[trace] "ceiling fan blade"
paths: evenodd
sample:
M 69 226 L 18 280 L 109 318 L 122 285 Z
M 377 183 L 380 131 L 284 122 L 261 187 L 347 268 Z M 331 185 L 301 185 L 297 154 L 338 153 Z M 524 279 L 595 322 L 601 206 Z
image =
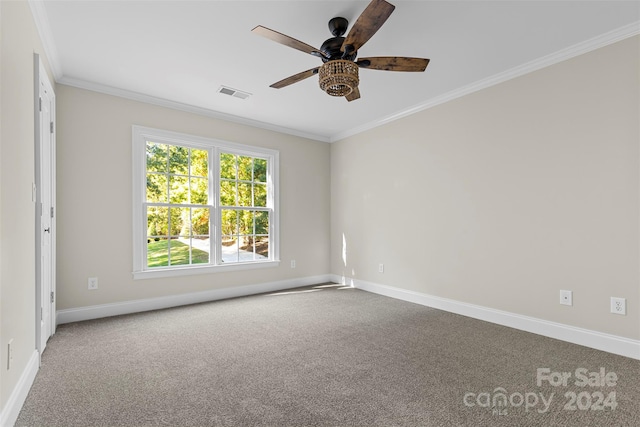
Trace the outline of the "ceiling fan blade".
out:
M 396 7 L 383 0 L 372 0 L 370 3 L 358 18 L 345 39 L 341 48 L 342 52 L 351 53 L 360 49 L 378 30 L 385 22 Z
M 350 94 L 345 96 L 345 97 L 349 102 L 360 98 L 360 94 L 359 89 L 357 86 Z
M 425 71 L 426 68 L 430 60 L 423 58 L 399 57 L 370 57 L 368 58 L 360 58 L 356 63 L 359 67 L 363 68 L 379 70 L 396 71 L 419 72 Z
M 286 78 L 269 86 L 273 88 L 279 89 L 298 82 L 303 80 L 316 74 L 317 74 L 320 67 L 315 67 L 315 68 L 301 72 Z
M 257 26 L 251 31 L 257 34 L 281 44 L 301 51 L 307 53 L 311 54 L 315 56 L 326 56 L 316 48 L 291 37 L 286 35 L 262 26 Z

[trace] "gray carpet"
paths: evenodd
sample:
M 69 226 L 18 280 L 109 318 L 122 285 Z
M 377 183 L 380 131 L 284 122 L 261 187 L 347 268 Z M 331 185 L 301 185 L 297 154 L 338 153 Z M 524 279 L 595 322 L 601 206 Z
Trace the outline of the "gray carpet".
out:
M 42 356 L 42 366 L 15 426 L 501 426 L 640 426 L 640 362 L 635 360 L 357 290 L 320 286 L 85 322 L 61 325 Z M 613 372 L 618 377 L 613 386 L 611 374 L 608 385 L 576 385 L 575 370 L 583 368 L 588 372 Z M 571 372 L 567 385 L 536 384 L 537 368 L 549 368 L 552 379 L 554 372 Z M 489 402 L 501 392 L 508 398 L 504 401 Z M 575 410 L 570 408 L 572 392 L 576 395 Z

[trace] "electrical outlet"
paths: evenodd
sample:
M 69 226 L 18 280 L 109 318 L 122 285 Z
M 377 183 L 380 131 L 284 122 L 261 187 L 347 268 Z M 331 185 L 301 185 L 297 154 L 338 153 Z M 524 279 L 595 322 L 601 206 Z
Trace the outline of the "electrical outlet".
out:
M 11 366 L 13 359 L 13 339 L 12 339 L 8 342 L 7 351 L 7 369 L 8 371 L 11 367 Z
M 381 273 L 385 272 L 384 271 L 384 264 L 380 263 L 378 268 L 378 272 Z
M 610 304 L 611 304 L 610 309 L 611 313 L 622 315 L 626 315 L 626 299 L 624 298 L 611 297 Z
M 565 305 L 572 306 L 572 291 L 566 290 L 560 290 L 560 304 Z
M 92 277 L 88 278 L 88 289 L 91 290 L 97 290 L 98 288 L 98 278 L 96 277 Z
M 291 260 L 291 269 L 295 269 L 296 267 L 296 260 Z

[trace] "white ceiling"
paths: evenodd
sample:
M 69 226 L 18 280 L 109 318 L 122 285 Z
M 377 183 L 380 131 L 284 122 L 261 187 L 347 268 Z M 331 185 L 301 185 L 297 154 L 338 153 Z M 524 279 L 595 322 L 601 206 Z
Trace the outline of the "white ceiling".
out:
M 327 24 L 332 17 L 341 16 L 353 23 L 369 1 L 58 1 L 30 1 L 57 82 L 143 100 L 324 141 L 333 141 L 405 115 L 613 42 L 640 32 L 640 1 L 390 1 L 397 7 L 384 26 L 359 50 L 359 56 L 409 56 L 431 58 L 425 73 L 410 73 L 360 70 L 360 99 L 352 102 L 328 96 L 319 89 L 316 76 L 282 89 L 271 89 L 269 85 L 291 75 L 321 65 L 318 58 L 276 43 L 252 33 L 251 29 L 258 25 L 269 27 L 318 48 L 324 40 L 331 37 Z M 221 85 L 251 93 L 251 97 L 245 100 L 217 93 Z

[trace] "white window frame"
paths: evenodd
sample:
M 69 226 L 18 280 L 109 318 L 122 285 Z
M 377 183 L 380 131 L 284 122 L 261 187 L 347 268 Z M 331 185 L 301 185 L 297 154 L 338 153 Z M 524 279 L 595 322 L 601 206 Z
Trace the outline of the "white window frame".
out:
M 278 184 L 279 168 L 279 152 L 274 150 L 153 128 L 132 125 L 133 189 L 133 279 L 156 278 L 252 269 L 278 266 L 280 262 L 279 253 L 279 188 Z M 196 264 L 150 268 L 146 266 L 147 230 L 145 205 L 146 201 L 146 145 L 147 141 L 209 150 L 209 205 L 204 205 L 211 209 L 209 232 L 211 241 L 210 264 Z M 219 249 L 221 237 L 219 192 L 220 186 L 219 156 L 221 152 L 267 159 L 267 192 L 268 196 L 267 207 L 272 211 L 269 226 L 269 259 L 232 263 L 222 263 Z

